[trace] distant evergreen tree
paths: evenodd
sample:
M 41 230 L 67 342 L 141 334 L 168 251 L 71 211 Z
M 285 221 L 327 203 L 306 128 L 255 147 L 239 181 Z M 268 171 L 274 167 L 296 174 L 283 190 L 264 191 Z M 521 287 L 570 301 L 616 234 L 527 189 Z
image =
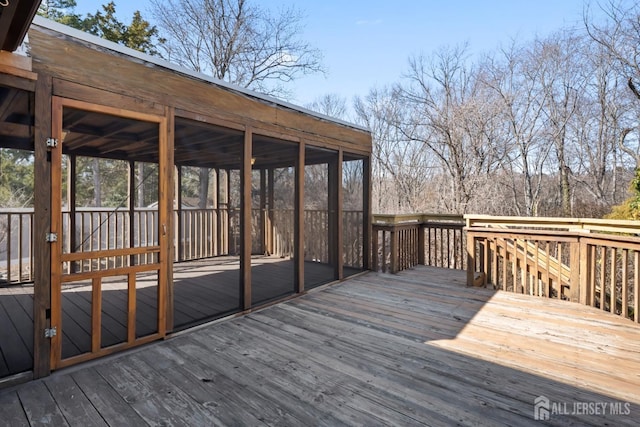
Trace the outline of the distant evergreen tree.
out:
M 640 220 L 640 169 L 636 169 L 634 177 L 631 182 L 629 190 L 632 196 L 630 197 L 621 204 L 613 207 L 611 213 L 605 216 L 606 219 L 635 220 Z
M 47 18 L 136 50 L 153 55 L 158 55 L 157 45 L 164 43 L 163 39 L 158 38 L 158 32 L 157 28 L 144 19 L 139 11 L 135 11 L 130 24 L 122 23 L 116 16 L 116 5 L 113 1 L 101 6 L 102 10 L 98 10 L 95 14 L 88 14 L 84 17 L 74 12 L 77 5 L 76 0 L 55 0 L 53 1 L 43 1 L 39 7 L 38 14 Z

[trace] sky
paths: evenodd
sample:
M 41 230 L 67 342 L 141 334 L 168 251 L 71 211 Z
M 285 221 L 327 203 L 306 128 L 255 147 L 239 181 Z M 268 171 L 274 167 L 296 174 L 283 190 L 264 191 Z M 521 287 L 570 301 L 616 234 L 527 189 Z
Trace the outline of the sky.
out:
M 467 43 L 473 55 L 493 51 L 501 45 L 507 45 L 514 39 L 524 42 L 538 36 L 545 36 L 563 28 L 581 26 L 584 7 L 590 2 L 583 0 L 331 0 L 255 0 L 261 7 L 276 11 L 283 6 L 296 6 L 305 16 L 302 38 L 322 52 L 326 74 L 302 78 L 293 83 L 291 103 L 304 106 L 326 94 L 336 94 L 350 101 L 356 96 L 365 96 L 373 87 L 381 87 L 398 82 L 406 72 L 409 56 L 421 54 L 428 55 L 443 46 L 454 46 Z M 128 22 L 134 11 L 139 9 L 145 19 L 151 20 L 149 1 L 116 1 L 117 16 L 121 21 Z M 78 0 L 77 12 L 82 14 L 95 12 L 106 0 Z

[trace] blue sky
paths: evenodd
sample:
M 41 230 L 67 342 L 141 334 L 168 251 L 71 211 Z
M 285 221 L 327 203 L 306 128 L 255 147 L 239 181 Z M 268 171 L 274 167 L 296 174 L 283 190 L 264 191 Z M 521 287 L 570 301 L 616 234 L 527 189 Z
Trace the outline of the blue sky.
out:
M 452 46 L 467 42 L 472 52 L 480 53 L 493 50 L 501 44 L 508 44 L 513 37 L 526 42 L 537 35 L 544 36 L 562 28 L 581 25 L 583 9 L 588 2 L 584 0 L 370 0 L 256 0 L 262 7 L 275 10 L 282 6 L 294 5 L 306 15 L 303 37 L 323 52 L 323 62 L 328 71 L 326 76 L 306 77 L 294 83 L 294 103 L 304 105 L 327 93 L 336 93 L 349 99 L 356 95 L 365 96 L 371 88 L 397 82 L 406 70 L 409 56 L 421 53 L 427 54 L 444 45 Z M 143 17 L 150 18 L 148 1 L 116 1 L 117 16 L 123 21 L 128 21 L 135 10 L 141 10 Z M 79 1 L 77 11 L 81 13 L 94 12 L 106 1 Z

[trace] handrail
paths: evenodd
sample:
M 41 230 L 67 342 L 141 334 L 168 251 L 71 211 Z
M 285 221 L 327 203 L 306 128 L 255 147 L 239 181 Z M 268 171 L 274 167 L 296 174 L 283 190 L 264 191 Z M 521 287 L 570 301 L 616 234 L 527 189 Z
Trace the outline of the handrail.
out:
M 507 291 L 525 293 L 535 296 L 568 300 L 592 306 L 640 322 L 640 221 L 584 218 L 551 218 L 474 215 L 447 215 L 417 213 L 413 214 L 379 214 L 373 216 L 372 254 L 373 268 L 394 273 L 421 264 L 450 268 L 467 268 L 467 285 L 472 286 L 488 286 Z M 461 251 L 467 254 L 458 265 L 451 265 Z
M 513 292 L 567 300 L 598 308 L 640 322 L 640 222 L 591 219 L 574 219 L 499 217 L 477 216 L 465 216 L 469 226 L 465 228 L 467 235 L 467 286 L 482 285 Z
M 640 221 L 630 220 L 619 220 L 584 218 L 567 218 L 533 217 L 500 216 L 478 215 L 472 215 L 466 214 L 464 218 L 467 227 L 491 227 L 496 228 L 501 227 L 512 228 L 510 227 L 525 228 L 539 228 L 558 229 L 570 231 L 587 233 L 591 232 L 612 233 L 623 233 L 635 235 L 640 235 Z
M 131 210 L 105 207 L 81 207 L 72 211 L 63 209 L 61 238 L 65 254 L 87 251 L 97 251 L 127 249 L 134 247 L 152 247 L 158 245 L 158 207 L 144 207 Z M 181 207 L 174 210 L 174 262 L 188 261 L 239 253 L 239 209 L 225 205 L 214 208 Z M 33 208 L 0 208 L 0 286 L 14 285 L 32 282 L 34 268 L 33 249 Z M 286 257 L 294 255 L 294 209 L 263 209 L 253 208 L 252 213 L 252 250 L 256 253 L 267 253 Z M 306 209 L 304 213 L 305 235 L 312 236 L 305 249 L 305 259 L 327 262 L 337 256 L 330 252 L 331 239 L 329 223 L 332 213 L 325 209 Z M 362 210 L 343 210 L 343 233 L 341 253 L 344 267 L 362 268 L 365 264 L 364 231 L 363 223 L 366 218 Z M 130 257 L 110 254 L 98 260 L 86 260 L 76 261 L 65 258 L 64 272 L 121 267 L 131 262 Z M 146 252 L 134 260 L 139 263 L 155 262 L 157 256 Z
M 423 213 L 419 214 L 373 214 L 373 225 L 382 224 L 396 225 L 406 223 L 422 223 L 432 221 L 442 221 L 463 222 L 465 218 L 461 215 L 453 214 L 433 214 Z
M 426 265 L 445 268 L 464 269 L 465 260 L 464 237 L 464 219 L 462 215 L 448 214 L 435 214 L 422 213 L 418 214 L 379 214 L 373 215 L 372 256 L 372 270 L 395 273 L 419 265 Z

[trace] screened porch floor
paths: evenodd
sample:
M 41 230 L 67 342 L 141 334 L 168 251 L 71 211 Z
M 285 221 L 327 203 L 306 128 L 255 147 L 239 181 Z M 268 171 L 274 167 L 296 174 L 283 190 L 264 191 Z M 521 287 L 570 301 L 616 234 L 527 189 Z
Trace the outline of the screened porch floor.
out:
M 238 257 L 218 257 L 174 264 L 174 330 L 181 330 L 200 323 L 240 311 L 239 262 Z M 0 378 L 30 370 L 33 356 L 33 289 L 31 285 L 0 287 Z M 90 284 L 75 284 L 63 290 L 63 336 L 62 355 L 65 359 L 91 350 L 91 288 Z M 294 261 L 277 257 L 253 256 L 252 261 L 252 278 L 253 306 L 259 306 L 294 294 Z M 107 347 L 127 340 L 127 295 L 126 282 L 105 280 L 102 286 L 102 346 Z M 157 293 L 155 277 L 141 277 L 137 280 L 137 297 L 136 336 L 141 337 L 157 332 Z M 315 286 L 332 281 L 334 269 L 325 264 L 305 262 L 305 282 Z M 354 274 L 357 270 L 345 268 L 345 275 Z

